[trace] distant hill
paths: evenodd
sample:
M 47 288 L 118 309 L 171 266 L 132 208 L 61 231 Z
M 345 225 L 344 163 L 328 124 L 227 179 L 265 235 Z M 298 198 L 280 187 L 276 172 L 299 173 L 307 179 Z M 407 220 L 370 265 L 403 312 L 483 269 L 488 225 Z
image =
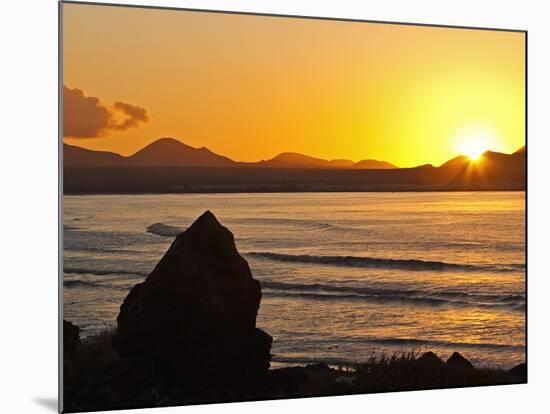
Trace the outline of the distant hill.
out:
M 199 148 L 195 148 L 187 145 L 173 138 L 161 138 L 145 147 L 131 156 L 127 157 L 127 161 L 133 165 L 148 166 L 155 166 L 206 167 L 225 167 L 232 166 L 236 163 L 228 158 L 214 153 L 205 147 Z
M 261 167 L 284 168 L 295 168 L 299 167 L 304 168 L 327 168 L 331 167 L 330 162 L 326 160 L 292 152 L 284 152 L 271 159 L 261 163 Z M 343 160 L 347 163 L 348 160 Z
M 328 161 L 331 167 L 340 168 L 344 168 L 351 167 L 355 164 L 353 161 L 345 159 L 336 159 Z
M 439 167 L 439 169 L 462 169 L 466 168 L 482 170 L 491 170 L 495 168 L 505 170 L 509 169 L 524 168 L 526 150 L 523 148 L 511 154 L 499 153 L 500 152 L 487 151 L 482 154 L 478 160 L 473 161 L 463 155 L 458 156 L 446 162 Z
M 71 145 L 63 143 L 63 157 L 65 166 L 110 166 L 117 165 L 124 162 L 125 158 L 119 154 L 103 151 L 94 151 Z
M 262 167 L 279 168 L 344 168 L 367 169 L 384 169 L 399 168 L 387 162 L 374 160 L 364 160 L 357 162 L 351 160 L 345 159 L 326 160 L 313 157 L 298 153 L 290 152 L 284 152 L 269 160 L 259 163 Z
M 254 163 L 258 166 L 273 168 L 347 168 L 355 166 L 355 162 L 351 160 L 343 159 L 327 160 L 313 157 L 299 153 L 289 152 L 284 152 L 269 160 L 258 163 Z
M 110 152 L 90 150 L 64 143 L 63 148 L 64 166 L 140 166 L 145 167 L 149 166 L 180 167 L 227 167 L 237 165 L 234 161 L 226 157 L 218 155 L 206 148 L 194 148 L 171 138 L 162 138 L 148 145 L 131 156 L 125 157 L 115 153 Z
M 130 156 L 126 157 L 114 153 L 89 150 L 64 143 L 64 164 L 73 166 L 82 165 L 125 165 L 148 166 L 183 167 L 251 167 L 274 168 L 329 168 L 380 169 L 399 168 L 387 162 L 372 160 L 363 160 L 356 163 L 351 160 L 344 159 L 326 160 L 292 152 L 284 152 L 271 159 L 258 162 L 236 162 L 227 157 L 215 153 L 204 147 L 200 148 L 195 148 L 172 138 L 160 138 Z
M 394 169 L 398 168 L 398 167 L 388 162 L 384 161 L 381 161 L 369 159 L 367 160 L 362 160 L 358 162 L 353 165 L 353 168 L 360 169 Z
M 467 156 L 463 155 L 459 155 L 459 156 L 453 158 L 447 161 L 438 168 L 449 168 L 457 166 L 468 165 L 472 162 L 471 161 Z
M 476 162 L 463 155 L 455 157 L 438 167 L 428 164 L 412 168 L 398 168 L 384 161 L 366 160 L 355 163 L 349 160 L 325 160 L 296 153 L 283 153 L 270 160 L 253 163 L 234 162 L 205 148 L 194 148 L 171 138 L 162 138 L 128 157 L 108 152 L 88 150 L 70 145 L 64 144 L 64 193 L 120 193 L 253 192 L 364 191 L 436 191 L 459 190 L 525 190 L 526 149 L 522 148 L 511 154 L 486 151 Z
M 511 154 L 507 154 L 490 151 L 483 153 L 478 160 L 474 161 L 465 156 L 459 156 L 452 159 L 441 165 L 438 169 L 439 179 L 450 184 L 474 184 L 481 187 L 486 186 L 492 183 L 511 183 L 520 182 L 524 184 L 525 177 L 526 157 L 526 152 L 524 148 Z

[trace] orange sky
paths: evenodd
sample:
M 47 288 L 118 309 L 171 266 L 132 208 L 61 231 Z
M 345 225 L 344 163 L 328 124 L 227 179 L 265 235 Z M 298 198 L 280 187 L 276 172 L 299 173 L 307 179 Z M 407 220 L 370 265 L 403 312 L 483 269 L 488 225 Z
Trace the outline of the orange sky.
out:
M 388 161 L 402 167 L 431 163 L 437 166 L 473 145 L 502 152 L 512 152 L 524 145 L 525 111 L 525 37 L 523 33 L 268 17 L 72 4 L 63 6 L 63 77 L 71 99 L 65 98 L 65 125 L 66 142 L 88 148 L 112 151 L 127 155 L 160 137 L 171 136 L 197 148 L 203 146 L 238 161 L 254 161 L 271 158 L 282 151 L 293 151 L 328 159 L 345 158 L 356 160 L 371 158 Z

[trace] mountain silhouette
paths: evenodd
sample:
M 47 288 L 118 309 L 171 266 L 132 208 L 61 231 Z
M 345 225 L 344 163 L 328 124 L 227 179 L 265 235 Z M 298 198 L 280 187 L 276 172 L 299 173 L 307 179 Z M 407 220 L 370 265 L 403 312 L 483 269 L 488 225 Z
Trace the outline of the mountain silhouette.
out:
M 127 158 L 111 152 L 88 150 L 64 143 L 64 193 L 107 193 L 234 192 L 351 191 L 425 191 L 458 190 L 525 190 L 526 148 L 522 148 L 511 154 L 487 151 L 474 161 L 463 155 L 455 157 L 437 167 L 428 164 L 411 168 L 399 168 L 383 161 L 365 160 L 354 163 L 349 160 L 325 160 L 297 153 L 285 152 L 267 161 L 253 162 L 236 162 L 226 157 L 214 153 L 206 148 L 195 148 L 168 137 L 154 142 Z
M 353 168 L 362 169 L 394 169 L 398 168 L 398 167 L 388 162 L 369 159 L 365 160 L 362 160 L 358 162 L 353 165 Z
M 364 160 L 357 162 L 346 159 L 340 159 L 328 160 L 317 158 L 302 154 L 293 152 L 284 152 L 269 160 L 263 162 L 260 166 L 275 168 L 346 168 L 369 169 L 378 169 L 399 168 L 385 161 L 369 160 Z
M 469 165 L 471 163 L 471 159 L 468 157 L 464 155 L 459 155 L 449 160 L 442 164 L 439 168 L 444 168 L 461 167 L 465 165 Z
M 380 169 L 399 168 L 387 162 L 374 160 L 363 160 L 356 163 L 351 160 L 343 159 L 327 160 L 293 152 L 284 152 L 271 159 L 258 162 L 236 162 L 227 157 L 214 153 L 205 147 L 195 148 L 173 138 L 164 137 L 151 143 L 132 155 L 125 157 L 115 153 L 89 150 L 80 147 L 64 144 L 64 157 L 65 165 L 75 166 L 80 165 L 122 165 L 180 167 L 252 167 L 275 168 L 344 168 L 367 169 Z
M 284 152 L 269 160 L 263 162 L 262 167 L 283 168 L 343 168 L 351 166 L 355 163 L 350 160 L 339 159 L 330 161 L 294 152 Z
M 525 155 L 526 153 L 524 147 L 521 148 L 521 149 L 511 154 L 500 153 L 500 152 L 487 151 L 482 154 L 478 160 L 472 160 L 468 157 L 464 155 L 460 155 L 446 162 L 439 167 L 440 169 L 465 168 L 473 168 L 489 170 L 493 168 L 500 168 L 504 169 L 515 168 L 524 168 Z
M 63 157 L 65 166 L 85 166 L 102 165 L 106 166 L 111 165 L 117 165 L 124 162 L 125 158 L 122 156 L 116 153 L 104 151 L 94 151 L 63 143 Z
M 172 138 L 162 138 L 148 145 L 126 159 L 134 165 L 153 166 L 157 166 L 214 167 L 226 167 L 235 164 L 231 159 L 214 153 L 205 147 L 199 148 L 192 147 Z
M 497 152 L 489 151 L 484 152 L 478 159 L 473 161 L 469 158 L 462 155 L 454 158 L 441 165 L 437 170 L 441 179 L 451 184 L 458 184 L 465 185 L 469 183 L 475 183 L 475 185 L 483 187 L 496 182 L 513 182 L 518 179 L 524 181 L 525 177 L 526 155 L 525 147 L 511 154 L 506 154 Z

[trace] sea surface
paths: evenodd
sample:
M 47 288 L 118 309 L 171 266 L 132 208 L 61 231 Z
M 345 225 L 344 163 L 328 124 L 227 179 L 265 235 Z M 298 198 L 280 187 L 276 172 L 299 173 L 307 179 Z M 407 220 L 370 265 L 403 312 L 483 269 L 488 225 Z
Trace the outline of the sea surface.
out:
M 478 366 L 496 366 L 507 368 L 525 360 L 525 192 L 437 192 L 431 193 L 310 193 L 244 194 L 114 195 L 64 196 L 64 317 L 80 326 L 85 337 L 115 325 L 120 305 L 132 286 L 145 278 L 166 251 L 174 238 L 206 210 L 211 210 L 235 236 L 238 250 L 249 262 L 253 275 L 261 282 L 263 295 L 256 325 L 274 337 L 272 350 L 274 366 L 322 361 L 335 365 L 361 361 L 375 355 L 432 350 L 444 358 L 457 350 Z

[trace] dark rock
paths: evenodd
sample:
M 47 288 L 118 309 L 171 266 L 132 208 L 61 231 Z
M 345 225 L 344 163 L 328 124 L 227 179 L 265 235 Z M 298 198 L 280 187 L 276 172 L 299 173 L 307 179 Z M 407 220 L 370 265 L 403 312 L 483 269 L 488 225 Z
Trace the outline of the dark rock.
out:
M 454 352 L 451 356 L 446 362 L 446 364 L 453 367 L 462 368 L 472 369 L 474 367 L 473 366 L 469 360 L 468 360 L 459 353 L 458 352 Z
M 112 343 L 120 356 L 138 358 L 150 361 L 164 374 L 169 373 L 172 380 L 202 387 L 253 381 L 265 375 L 270 365 L 271 336 L 256 327 L 256 319 L 261 297 L 260 283 L 252 277 L 247 261 L 237 251 L 232 233 L 220 224 L 213 214 L 207 211 L 194 222 L 186 231 L 177 236 L 169 249 L 145 281 L 134 286 L 122 304 L 117 320 L 118 324 Z
M 419 364 L 427 366 L 438 366 L 443 364 L 443 361 L 434 353 L 430 351 L 428 351 L 420 356 L 416 361 L 417 364 Z
M 80 343 L 80 339 L 79 335 L 80 331 L 80 328 L 69 321 L 63 319 L 63 351 L 64 355 L 69 357 L 73 356 L 75 352 L 77 347 Z
M 510 374 L 522 382 L 527 382 L 527 365 L 526 363 L 522 363 L 517 365 L 508 371 L 509 375 Z

